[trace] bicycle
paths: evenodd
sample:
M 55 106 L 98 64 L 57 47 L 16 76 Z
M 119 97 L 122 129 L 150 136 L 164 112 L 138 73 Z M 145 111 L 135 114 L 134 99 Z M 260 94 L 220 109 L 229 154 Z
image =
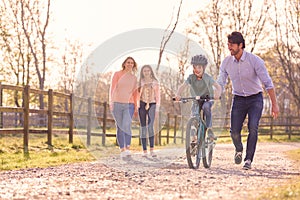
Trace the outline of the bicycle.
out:
M 189 167 L 193 169 L 198 169 L 200 164 L 201 159 L 205 168 L 210 168 L 212 162 L 213 150 L 215 146 L 215 141 L 208 137 L 206 133 L 207 131 L 207 127 L 205 121 L 204 112 L 203 114 L 202 107 L 204 102 L 213 100 L 213 98 L 207 96 L 203 97 L 198 96 L 194 97 L 187 97 L 179 99 L 182 103 L 186 103 L 192 100 L 196 100 L 199 105 L 199 115 L 193 116 L 188 120 L 186 130 L 186 156 Z

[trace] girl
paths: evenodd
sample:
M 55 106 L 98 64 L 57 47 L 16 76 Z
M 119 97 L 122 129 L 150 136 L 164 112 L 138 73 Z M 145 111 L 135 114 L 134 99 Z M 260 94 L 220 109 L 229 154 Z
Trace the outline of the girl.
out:
M 149 140 L 150 146 L 150 154 L 152 157 L 156 157 L 156 154 L 154 154 L 154 122 L 159 110 L 160 102 L 160 96 L 159 83 L 150 65 L 144 65 L 141 70 L 140 74 L 139 87 L 140 96 L 139 107 L 139 116 L 141 128 L 140 129 L 143 152 L 143 156 L 147 158 L 147 131 L 148 133 Z

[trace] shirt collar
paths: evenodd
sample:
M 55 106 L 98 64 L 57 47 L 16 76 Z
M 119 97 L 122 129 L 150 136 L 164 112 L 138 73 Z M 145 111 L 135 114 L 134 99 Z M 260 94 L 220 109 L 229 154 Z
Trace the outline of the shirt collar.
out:
M 241 62 L 244 62 L 246 58 L 246 54 L 247 54 L 245 50 L 243 50 L 243 53 L 240 59 Z M 233 60 L 234 62 L 238 62 L 234 56 L 233 55 Z

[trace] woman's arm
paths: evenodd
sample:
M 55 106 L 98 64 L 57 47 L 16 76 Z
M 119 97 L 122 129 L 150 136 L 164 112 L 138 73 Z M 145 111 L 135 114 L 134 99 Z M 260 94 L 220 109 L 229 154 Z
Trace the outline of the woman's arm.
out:
M 117 72 L 115 72 L 112 77 L 111 81 L 109 100 L 110 109 L 113 110 L 113 97 L 115 90 L 117 86 L 118 79 Z

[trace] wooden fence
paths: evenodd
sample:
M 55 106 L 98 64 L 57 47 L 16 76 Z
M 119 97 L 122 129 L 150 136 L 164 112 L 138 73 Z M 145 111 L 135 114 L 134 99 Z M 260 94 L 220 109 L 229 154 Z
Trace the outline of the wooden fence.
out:
M 56 92 L 51 89 L 44 91 L 30 88 L 30 86 L 23 87 L 19 86 L 5 85 L 0 83 L 0 134 L 13 133 L 23 133 L 24 153 L 28 153 L 28 149 L 29 133 L 39 133 L 47 134 L 47 143 L 50 149 L 52 146 L 52 137 L 54 132 L 62 132 L 68 134 L 69 143 L 73 143 L 74 133 L 86 135 L 86 144 L 91 145 L 91 136 L 102 137 L 102 145 L 105 145 L 106 137 L 116 137 L 117 134 L 107 133 L 107 125 L 114 126 L 114 121 L 108 111 L 108 103 L 96 101 L 91 98 L 87 98 L 77 97 L 72 94 L 67 94 Z M 272 140 L 273 135 L 287 135 L 290 140 L 292 135 L 300 135 L 300 121 L 299 117 L 285 117 L 281 119 L 274 120 L 269 116 L 262 116 L 260 127 L 262 134 L 268 134 Z M 160 124 L 158 138 L 158 143 L 162 145 L 162 139 L 165 138 L 166 144 L 172 143 L 184 142 L 184 138 L 185 124 L 188 118 L 185 116 L 176 115 L 168 113 L 163 113 L 166 120 L 164 124 Z M 22 107 L 15 107 L 3 106 L 3 99 L 10 93 L 6 91 L 20 92 L 22 97 Z M 4 113 L 19 113 L 21 123 L 21 127 L 5 127 L 4 118 Z M 219 130 L 229 129 L 229 124 L 223 123 L 231 121 L 227 118 L 220 118 L 214 117 L 214 129 Z M 37 109 L 38 101 L 30 102 L 34 95 L 42 95 L 47 97 L 45 102 L 47 102 L 44 109 Z M 54 125 L 55 117 L 62 117 L 66 118 L 63 130 L 54 129 Z M 36 124 L 32 124 L 34 114 L 47 116 L 43 120 L 47 122 L 43 128 L 39 127 L 41 121 L 37 120 Z M 65 102 L 65 108 L 59 107 L 58 102 Z M 100 131 L 95 131 L 93 125 L 98 124 Z M 138 121 L 134 121 L 135 128 L 138 128 Z M 229 137 L 228 130 L 226 134 L 219 137 Z M 139 138 L 138 133 L 132 137 Z M 60 98 L 59 101 L 54 99 Z M 78 125 L 75 121 L 79 121 Z M 77 103 L 75 105 L 75 99 Z

